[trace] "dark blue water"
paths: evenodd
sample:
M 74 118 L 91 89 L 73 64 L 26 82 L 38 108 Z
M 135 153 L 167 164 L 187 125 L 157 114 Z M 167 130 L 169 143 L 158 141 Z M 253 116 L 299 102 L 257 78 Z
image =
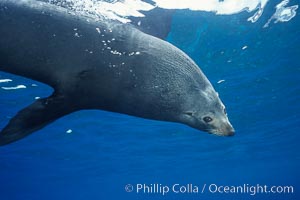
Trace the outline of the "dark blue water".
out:
M 11 200 L 28 199 L 32 200 L 45 199 L 154 199 L 273 199 L 284 200 L 300 198 L 300 141 L 300 66 L 299 61 L 300 49 L 300 15 L 285 23 L 272 24 L 267 28 L 261 28 L 274 11 L 274 5 L 270 4 L 258 22 L 253 24 L 246 21 L 250 14 L 244 13 L 235 15 L 221 16 L 203 12 L 179 11 L 175 14 L 168 40 L 191 56 L 201 68 L 219 93 L 226 107 L 230 119 L 236 130 L 236 135 L 230 138 L 213 136 L 180 124 L 154 121 L 101 111 L 81 111 L 65 117 L 24 139 L 17 142 L 0 148 L 0 200 Z M 26 85 L 28 89 L 10 90 L 0 89 L 0 128 L 4 127 L 10 118 L 19 110 L 34 101 L 35 96 L 45 97 L 51 94 L 52 89 L 40 83 L 1 72 L 0 79 L 9 78 L 14 80 L 9 83 L 1 83 L 0 87 L 21 84 Z M 293 186 L 293 193 L 263 193 L 255 194 L 250 192 L 242 194 L 212 192 L 207 189 L 212 184 L 227 186 L 238 186 L 246 184 L 248 186 Z M 191 184 L 199 189 L 198 193 L 187 193 L 177 194 L 171 191 L 165 195 L 141 191 L 137 194 L 136 189 L 137 184 L 159 184 L 170 187 L 177 183 L 181 185 Z M 128 184 L 132 184 L 134 191 L 127 193 L 124 188 Z M 70 128 L 73 133 L 66 133 Z M 206 189 L 201 192 L 206 183 Z

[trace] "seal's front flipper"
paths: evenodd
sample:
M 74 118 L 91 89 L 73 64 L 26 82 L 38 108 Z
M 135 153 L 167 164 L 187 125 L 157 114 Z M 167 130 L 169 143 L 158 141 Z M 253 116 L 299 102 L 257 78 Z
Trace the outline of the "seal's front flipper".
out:
M 130 17 L 128 18 L 132 21 L 131 23 L 137 27 L 135 28 L 137 28 L 143 32 L 159 38 L 165 40 L 171 30 L 172 20 L 173 14 L 176 12 L 173 10 L 168 10 L 159 8 L 155 8 L 155 9 L 149 11 L 141 12 L 146 16 L 144 17 Z
M 0 146 L 11 143 L 20 139 L 45 126 L 55 120 L 65 115 L 75 111 L 68 103 L 63 95 L 58 95 L 54 94 L 47 98 L 37 100 L 32 104 L 24 109 L 18 112 L 17 115 L 12 118 L 8 124 L 0 133 Z

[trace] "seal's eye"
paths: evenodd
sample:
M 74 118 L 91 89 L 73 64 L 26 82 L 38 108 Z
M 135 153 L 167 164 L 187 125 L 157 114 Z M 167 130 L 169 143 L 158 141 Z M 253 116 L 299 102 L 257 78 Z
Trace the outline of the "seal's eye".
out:
M 224 114 L 227 115 L 227 112 L 225 108 L 224 109 Z
M 210 117 L 208 116 L 207 116 L 203 118 L 204 122 L 208 123 L 212 121 L 214 120 Z

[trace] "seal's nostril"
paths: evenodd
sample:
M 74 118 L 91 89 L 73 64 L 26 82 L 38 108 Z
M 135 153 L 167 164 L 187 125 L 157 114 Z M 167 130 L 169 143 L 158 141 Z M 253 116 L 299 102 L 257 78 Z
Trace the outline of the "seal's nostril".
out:
M 235 132 L 234 128 L 230 125 L 231 126 L 228 126 L 222 130 L 224 130 L 224 135 L 227 136 L 232 136 L 236 133 Z
M 228 124 L 228 125 L 225 130 L 227 131 L 225 131 L 226 135 L 227 136 L 233 136 L 235 133 L 235 129 L 231 126 L 233 125 Z
M 229 131 L 227 134 L 227 136 L 234 136 L 235 132 L 233 131 Z

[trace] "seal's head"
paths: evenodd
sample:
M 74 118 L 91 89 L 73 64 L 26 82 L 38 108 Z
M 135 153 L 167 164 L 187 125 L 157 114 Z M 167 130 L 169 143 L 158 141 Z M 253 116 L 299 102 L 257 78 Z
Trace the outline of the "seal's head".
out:
M 189 94 L 190 98 L 186 102 L 185 106 L 186 110 L 181 114 L 181 118 L 182 122 L 194 128 L 213 134 L 220 136 L 233 136 L 235 131 L 228 118 L 225 107 L 219 98 L 217 93 L 214 91 L 213 87 L 209 84 L 204 89 L 197 89 L 189 92 L 192 92 Z

